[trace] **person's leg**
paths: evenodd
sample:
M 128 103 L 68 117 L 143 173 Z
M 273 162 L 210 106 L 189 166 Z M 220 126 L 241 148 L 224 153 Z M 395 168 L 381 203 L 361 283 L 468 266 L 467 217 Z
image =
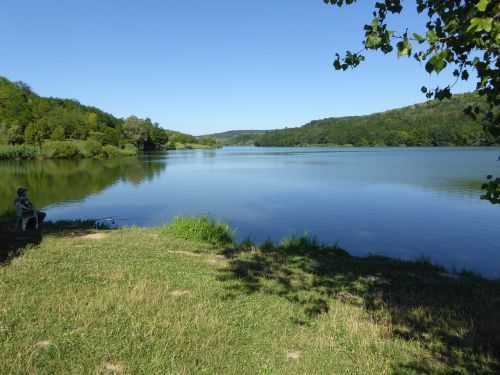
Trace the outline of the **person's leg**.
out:
M 38 224 L 42 223 L 44 220 L 46 216 L 46 213 L 44 212 L 37 212 L 38 222 Z
M 34 217 L 32 217 L 28 219 L 25 230 L 31 230 L 35 229 L 36 225 L 36 218 Z

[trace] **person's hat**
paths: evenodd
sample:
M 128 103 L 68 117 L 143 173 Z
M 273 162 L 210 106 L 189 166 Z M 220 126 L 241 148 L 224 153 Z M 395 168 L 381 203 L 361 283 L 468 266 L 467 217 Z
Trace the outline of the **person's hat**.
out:
M 19 188 L 17 191 L 17 195 L 20 195 L 24 193 L 25 191 L 26 193 L 28 189 L 24 188 Z

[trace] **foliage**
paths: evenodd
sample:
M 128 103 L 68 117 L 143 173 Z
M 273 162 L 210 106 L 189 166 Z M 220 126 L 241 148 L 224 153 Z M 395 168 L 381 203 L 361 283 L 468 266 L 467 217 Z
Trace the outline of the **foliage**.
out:
M 217 142 L 215 136 L 211 135 L 207 135 L 205 136 L 199 137 L 199 141 L 198 141 L 200 144 L 212 147 L 216 146 Z
M 186 134 L 165 130 L 148 118 L 142 119 L 132 116 L 124 120 L 117 118 L 94 107 L 85 106 L 74 100 L 41 97 L 35 94 L 28 85 L 22 82 L 12 82 L 0 76 L 0 144 L 19 144 L 26 143 L 32 145 L 39 146 L 48 141 L 62 141 L 75 140 L 79 141 L 92 140 L 103 146 L 111 145 L 120 148 L 127 144 L 132 144 L 139 149 L 155 150 L 166 147 L 170 135 L 176 135 L 175 142 L 185 143 L 196 143 L 196 138 Z M 97 146 L 93 142 L 91 150 L 80 150 L 81 155 L 101 156 Z M 121 154 L 132 154 L 130 149 Z M 69 150 L 65 150 L 64 154 L 68 154 Z M 108 147 L 109 155 L 112 149 Z
M 224 132 L 212 134 L 216 139 L 217 144 L 220 146 L 254 146 L 254 140 L 261 134 L 266 132 L 268 130 L 233 130 Z
M 215 221 L 207 216 L 195 217 L 189 217 L 177 216 L 171 224 L 167 225 L 164 229 L 164 233 L 177 236 L 186 239 L 202 241 L 221 246 L 232 244 L 234 237 L 234 232 L 230 229 L 229 225 L 224 223 Z
M 299 128 L 291 128 L 262 133 L 256 137 L 254 143 L 259 146 L 333 145 L 376 146 L 457 146 L 490 145 L 495 144 L 494 138 L 484 133 L 480 123 L 463 114 L 463 108 L 481 102 L 480 98 L 474 94 L 454 95 L 451 99 L 440 101 L 435 100 L 420 104 L 366 116 L 360 116 L 335 118 L 313 121 Z
M 78 158 L 83 156 L 79 149 L 73 142 L 67 141 L 47 141 L 42 144 L 42 155 L 47 158 L 64 159 L 73 159 Z
M 82 154 L 86 157 L 99 157 L 103 155 L 103 147 L 101 143 L 97 141 L 93 140 L 87 140 L 84 145 L 83 147 Z
M 123 127 L 123 131 L 126 138 L 128 140 L 133 144 L 139 149 L 143 149 L 145 143 L 147 139 L 147 133 L 144 121 L 140 119 L 135 116 L 131 116 L 124 120 Z
M 176 145 L 177 143 L 185 145 L 198 143 L 198 139 L 195 137 L 191 135 L 178 132 L 174 131 L 167 131 L 170 146 L 171 145 Z
M 334 62 L 335 69 L 342 70 L 358 66 L 365 58 L 362 52 L 366 50 L 380 51 L 386 54 L 396 50 L 398 57 L 413 57 L 420 63 L 424 63 L 425 69 L 428 73 L 438 73 L 451 66 L 456 80 L 468 80 L 475 72 L 476 78 L 476 89 L 479 94 L 486 97 L 485 128 L 495 138 L 500 138 L 500 115 L 496 108 L 500 103 L 500 61 L 499 57 L 500 21 L 500 2 L 491 0 L 472 0 L 468 1 L 446 0 L 416 0 L 416 9 L 419 14 L 427 13 L 426 32 L 420 35 L 407 29 L 403 32 L 397 32 L 391 29 L 388 23 L 391 14 L 400 14 L 403 9 L 403 0 L 385 0 L 376 2 L 372 21 L 364 26 L 365 34 L 362 51 L 354 53 L 348 51 L 342 59 L 338 53 Z M 421 90 L 430 98 L 442 99 L 451 97 L 451 89 L 454 83 L 444 88 L 439 88 L 429 91 L 425 86 Z M 340 6 L 353 4 L 357 0 L 324 0 L 324 2 Z M 466 112 L 474 119 L 480 112 L 480 105 L 467 106 Z
M 124 150 L 121 149 L 112 145 L 107 145 L 103 147 L 103 152 L 106 157 L 111 158 L 123 156 L 125 156 L 124 154 Z M 129 153 L 129 151 L 125 151 L 128 153 Z
M 28 145 L 0 145 L 0 159 L 34 159 L 40 156 L 40 151 L 39 147 Z
M 481 188 L 486 191 L 484 195 L 483 194 L 480 199 L 487 200 L 493 204 L 500 204 L 500 178 L 493 178 L 493 176 L 488 174 L 487 178 L 487 182 L 484 183 Z

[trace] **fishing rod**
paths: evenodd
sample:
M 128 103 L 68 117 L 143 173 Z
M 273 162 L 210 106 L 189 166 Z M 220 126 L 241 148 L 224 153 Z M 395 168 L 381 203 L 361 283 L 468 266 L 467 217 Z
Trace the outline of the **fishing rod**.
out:
M 118 221 L 134 221 L 138 222 L 140 220 L 152 220 L 152 218 L 118 218 L 114 216 L 109 216 L 111 217 L 107 217 L 96 219 L 95 222 L 96 231 L 98 228 L 98 226 L 100 222 L 108 222 L 112 225 L 116 225 Z

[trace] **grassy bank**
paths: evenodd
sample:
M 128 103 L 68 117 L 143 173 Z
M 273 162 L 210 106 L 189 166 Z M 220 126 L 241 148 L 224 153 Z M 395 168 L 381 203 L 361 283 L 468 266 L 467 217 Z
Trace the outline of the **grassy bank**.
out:
M 137 155 L 138 151 L 135 146 L 128 144 L 120 148 L 110 145 L 102 146 L 99 142 L 91 140 L 84 141 L 82 140 L 71 140 L 67 141 L 49 141 L 45 142 L 40 146 L 35 146 L 23 144 L 21 145 L 0 145 L 0 160 L 13 159 L 67 159 L 90 158 L 111 158 Z M 177 144 L 167 146 L 166 149 L 171 150 L 211 149 L 214 149 L 218 147 L 199 144 L 189 144 L 175 143 Z
M 90 158 L 108 158 L 137 155 L 138 151 L 133 145 L 125 145 L 122 149 L 111 145 L 102 146 L 98 141 L 69 140 L 71 141 L 46 141 L 40 146 L 35 146 L 23 144 L 21 145 L 0 145 L 0 159 L 67 159 Z
M 482 279 L 470 274 L 450 275 L 425 261 L 405 262 L 379 257 L 356 258 L 335 247 L 324 246 L 305 236 L 288 239 L 279 244 L 267 243 L 257 246 L 248 241 L 234 245 L 230 228 L 207 219 L 183 219 L 168 227 L 145 229 L 134 228 L 95 232 L 89 223 L 65 223 L 45 225 L 42 232 L 23 235 L 3 232 L 3 244 L 22 252 L 4 263 L 0 270 L 0 373 L 17 374 L 95 373 L 166 374 L 271 374 L 498 373 L 500 353 L 500 282 Z
M 194 143 L 185 143 L 187 144 L 181 143 L 176 143 L 174 144 L 168 144 L 167 148 L 165 149 L 172 150 L 183 150 L 204 149 L 216 149 L 221 147 L 215 146 L 211 146 L 202 144 Z

